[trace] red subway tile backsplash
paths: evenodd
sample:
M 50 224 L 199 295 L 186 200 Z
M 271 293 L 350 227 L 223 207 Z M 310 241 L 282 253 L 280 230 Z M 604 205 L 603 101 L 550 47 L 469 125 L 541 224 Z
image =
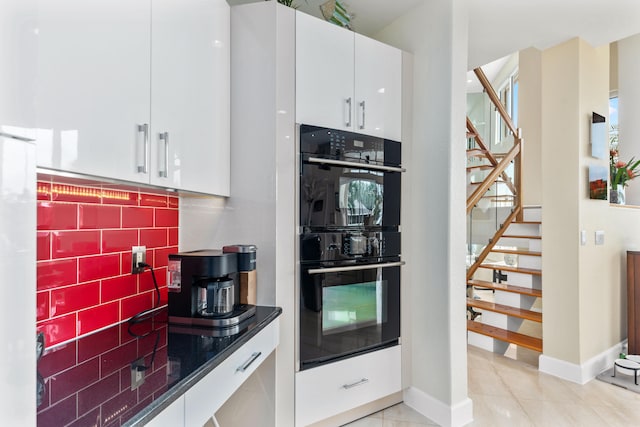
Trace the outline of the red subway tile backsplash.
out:
M 119 254 L 111 254 L 105 255 L 79 258 L 78 272 L 79 282 L 83 282 L 116 276 L 120 273 L 120 258 Z
M 121 206 L 106 206 L 102 205 L 80 204 L 78 214 L 79 218 L 79 228 L 84 229 L 120 228 L 121 222 Z
M 77 204 L 67 203 L 56 203 L 45 201 L 37 203 L 37 230 L 70 230 L 77 229 L 78 221 L 77 211 L 78 207 Z
M 127 319 L 141 310 L 151 308 L 156 301 L 155 288 L 148 269 L 140 275 L 131 275 L 131 246 L 147 246 L 147 263 L 153 266 L 161 291 L 163 304 L 167 301 L 166 278 L 167 254 L 178 251 L 178 197 L 161 194 L 143 193 L 132 187 L 94 184 L 87 186 L 57 182 L 54 178 L 44 176 L 38 180 L 37 285 L 37 328 L 44 332 L 47 346 L 61 343 L 106 327 Z
M 100 231 L 54 231 L 52 234 L 52 258 L 65 258 L 96 254 L 100 253 Z
M 37 289 L 40 290 L 55 288 L 69 285 L 77 283 L 78 262 L 76 258 L 69 259 L 37 262 Z
M 122 213 L 122 228 L 139 228 L 154 227 L 154 211 L 158 209 L 142 207 L 129 207 L 131 208 L 124 209 Z
M 102 230 L 102 253 L 122 252 L 126 251 L 130 253 L 132 246 L 137 246 L 138 238 L 138 230 Z

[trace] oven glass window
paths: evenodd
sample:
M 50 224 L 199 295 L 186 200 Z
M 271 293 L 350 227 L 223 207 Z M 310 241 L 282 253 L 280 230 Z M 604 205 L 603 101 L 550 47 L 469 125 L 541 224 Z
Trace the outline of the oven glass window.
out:
M 384 186 L 379 182 L 369 179 L 365 179 L 341 176 L 339 179 L 339 201 L 338 205 L 341 212 L 345 213 L 347 218 L 347 225 L 381 225 L 382 221 L 383 197 L 383 190 Z M 382 173 L 378 173 L 369 171 L 361 171 L 367 175 L 377 175 L 382 177 Z
M 386 281 L 374 281 L 357 284 L 327 287 L 323 288 L 322 330 L 324 335 L 342 332 L 375 325 L 385 321 L 383 314 L 383 304 L 386 285 Z

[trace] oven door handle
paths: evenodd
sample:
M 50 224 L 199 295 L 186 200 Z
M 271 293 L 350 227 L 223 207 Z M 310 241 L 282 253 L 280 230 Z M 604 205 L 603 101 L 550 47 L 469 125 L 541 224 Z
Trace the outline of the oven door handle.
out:
M 374 264 L 358 265 L 354 266 L 334 267 L 320 268 L 306 270 L 308 274 L 319 274 L 328 273 L 343 272 L 365 270 L 401 266 L 405 265 L 405 261 L 399 261 L 397 262 L 382 263 Z
M 325 164 L 330 165 L 352 167 L 360 169 L 378 170 L 382 171 L 391 172 L 406 172 L 405 168 L 386 166 L 367 164 L 362 163 L 345 161 L 312 157 L 308 157 L 308 163 Z

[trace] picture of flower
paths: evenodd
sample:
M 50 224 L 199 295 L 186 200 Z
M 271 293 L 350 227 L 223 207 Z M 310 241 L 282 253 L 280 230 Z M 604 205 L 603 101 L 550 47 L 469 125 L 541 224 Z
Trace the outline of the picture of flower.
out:
M 626 187 L 629 183 L 629 181 L 637 177 L 640 172 L 640 160 L 636 160 L 633 156 L 628 162 L 620 161 L 618 157 L 619 155 L 617 149 L 610 149 L 610 176 L 611 188 L 615 189 L 619 186 Z

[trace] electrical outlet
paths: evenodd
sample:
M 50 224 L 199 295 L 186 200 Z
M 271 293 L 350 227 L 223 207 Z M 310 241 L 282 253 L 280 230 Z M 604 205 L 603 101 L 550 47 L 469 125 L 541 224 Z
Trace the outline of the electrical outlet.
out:
M 144 271 L 144 267 L 139 266 L 140 263 L 146 263 L 146 246 L 132 246 L 132 265 L 131 274 L 139 274 Z
M 140 358 L 131 363 L 131 390 L 134 390 L 144 383 L 146 366 L 145 367 L 143 358 Z

